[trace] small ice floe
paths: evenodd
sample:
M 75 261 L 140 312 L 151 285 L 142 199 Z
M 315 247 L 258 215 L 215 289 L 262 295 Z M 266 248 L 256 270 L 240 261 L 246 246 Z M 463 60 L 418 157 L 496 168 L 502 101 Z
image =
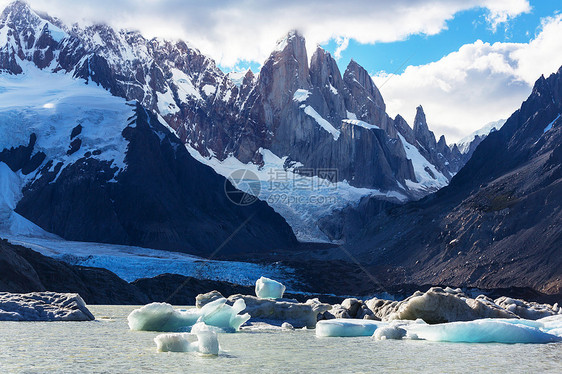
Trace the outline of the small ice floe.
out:
M 473 321 L 448 323 L 433 325 L 412 325 L 408 327 L 408 331 L 416 334 L 418 338 L 431 341 L 450 342 L 485 343 L 545 343 L 562 341 L 562 337 L 554 335 L 539 328 L 533 326 L 526 322 L 535 322 L 523 320 L 482 319 Z
M 200 322 L 193 325 L 191 333 L 175 333 L 158 335 L 154 340 L 157 346 L 157 350 L 160 352 L 196 352 L 207 355 L 219 355 L 220 348 L 216 331 L 211 327 L 206 325 L 205 323 Z
M 256 282 L 255 291 L 257 298 L 270 299 L 278 299 L 282 298 L 286 288 L 284 285 L 277 281 L 261 276 Z
M 176 310 L 170 304 L 164 303 L 152 303 L 145 306 L 130 313 L 128 317 L 129 326 L 131 330 L 172 332 L 185 332 L 198 322 L 203 322 L 207 325 L 216 327 L 225 332 L 234 332 L 239 330 L 240 326 L 250 318 L 249 314 L 237 314 L 247 308 L 243 299 L 231 306 L 226 304 L 227 300 L 223 297 L 207 304 L 200 309 L 190 309 Z
M 379 328 L 374 331 L 373 338 L 376 340 L 400 340 L 407 336 L 407 331 L 403 328 L 396 325 L 390 325 L 388 326 L 384 326 Z
M 325 320 L 319 321 L 316 325 L 316 337 L 347 337 L 368 336 L 372 336 L 379 327 L 388 325 L 388 323 L 377 321 L 362 319 L 364 320 L 352 319 L 333 319 L 329 320 Z
M 398 320 L 386 322 L 366 320 L 338 319 L 319 321 L 317 325 L 316 335 L 320 337 L 351 337 L 372 335 L 375 340 L 400 339 L 425 340 L 443 342 L 490 343 L 539 343 L 562 342 L 562 315 L 555 315 L 534 321 L 522 319 L 496 319 L 490 318 L 471 321 L 445 323 L 430 325 L 419 319 L 415 321 Z

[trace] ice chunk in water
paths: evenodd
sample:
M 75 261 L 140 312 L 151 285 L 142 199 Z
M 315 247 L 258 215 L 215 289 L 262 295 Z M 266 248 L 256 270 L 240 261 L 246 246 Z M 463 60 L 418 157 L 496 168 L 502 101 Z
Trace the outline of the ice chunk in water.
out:
M 195 324 L 200 317 L 199 311 L 195 309 L 189 310 L 175 310 L 170 304 L 164 303 L 151 303 L 131 312 L 128 317 L 128 323 L 131 330 L 173 332 L 188 331 L 191 326 Z
M 210 303 L 199 309 L 175 310 L 170 304 L 164 303 L 151 303 L 133 311 L 128 317 L 129 326 L 131 330 L 174 332 L 187 332 L 197 322 L 203 322 L 207 325 L 219 328 L 225 332 L 233 332 L 238 330 L 242 324 L 246 322 L 251 317 L 248 313 L 241 315 L 237 314 L 241 311 L 244 310 L 246 306 L 243 300 L 239 300 L 232 306 L 226 305 L 226 298 L 221 298 Z
M 218 355 L 220 349 L 217 334 L 212 327 L 208 326 L 200 322 L 193 326 L 192 333 L 182 333 L 162 334 L 157 336 L 154 340 L 157 346 L 157 350 L 160 352 L 198 352 L 202 354 L 213 355 Z
M 385 340 L 389 339 L 396 340 L 400 340 L 406 336 L 407 332 L 404 328 L 398 326 L 394 326 L 382 326 L 375 330 L 373 337 L 376 340 Z
M 201 316 L 199 319 L 200 322 L 204 322 L 206 325 L 219 327 L 226 332 L 233 332 L 238 330 L 242 324 L 243 324 L 252 317 L 248 313 L 241 315 L 237 314 L 246 308 L 245 300 L 239 299 L 231 306 L 226 304 L 227 300 L 225 298 L 221 298 L 207 304 L 200 309 Z
M 154 340 L 157 346 L 157 350 L 160 352 L 196 352 L 198 348 L 198 342 L 196 334 L 184 333 L 172 333 L 170 334 L 161 334 L 157 336 Z
M 318 322 L 316 326 L 316 336 L 321 337 L 347 337 L 368 336 L 372 336 L 377 328 L 383 326 L 388 325 L 388 323 L 370 320 L 346 319 L 333 319 L 331 320 L 323 320 Z
M 219 345 L 218 341 L 217 334 L 213 328 L 203 323 L 199 322 L 193 326 L 192 330 L 192 334 L 197 335 L 198 341 L 198 352 L 204 354 L 214 355 L 218 355 L 219 351 Z
M 255 292 L 257 297 L 267 299 L 277 299 L 282 298 L 286 288 L 284 285 L 276 281 L 262 276 L 256 281 Z
M 516 320 L 483 319 L 479 320 L 464 322 L 456 322 L 433 325 L 412 325 L 408 326 L 408 333 L 414 333 L 421 339 L 433 341 L 461 342 L 480 343 L 496 342 L 501 343 L 542 343 L 562 341 L 562 338 L 540 330 L 539 328 L 529 326 L 532 321 Z

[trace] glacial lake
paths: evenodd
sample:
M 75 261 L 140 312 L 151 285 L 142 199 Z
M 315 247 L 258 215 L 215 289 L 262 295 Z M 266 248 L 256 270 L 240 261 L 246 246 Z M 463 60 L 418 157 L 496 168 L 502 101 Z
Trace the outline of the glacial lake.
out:
M 422 341 L 375 341 L 369 337 L 347 338 L 317 338 L 313 330 L 277 331 L 243 331 L 233 334 L 219 334 L 219 341 L 223 352 L 218 356 L 202 356 L 196 353 L 158 353 L 153 339 L 160 333 L 129 331 L 126 317 L 136 306 L 89 306 L 98 320 L 90 322 L 0 322 L 0 373 L 29 373 L 62 372 L 66 373 L 101 372 L 115 373 L 142 372 L 240 373 L 314 373 L 437 372 L 460 372 L 529 373 L 562 372 L 562 343 L 540 344 L 487 344 L 441 343 Z

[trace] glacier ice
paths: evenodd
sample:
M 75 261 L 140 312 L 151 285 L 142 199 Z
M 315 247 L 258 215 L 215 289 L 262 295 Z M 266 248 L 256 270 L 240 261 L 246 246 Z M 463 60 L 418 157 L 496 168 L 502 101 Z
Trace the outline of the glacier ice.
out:
M 400 340 L 406 336 L 407 332 L 404 328 L 396 325 L 392 325 L 388 326 L 383 326 L 375 330 L 373 337 L 376 340 Z
M 270 299 L 278 299 L 282 298 L 285 291 L 285 286 L 279 282 L 262 276 L 256 282 L 255 291 L 257 298 Z
M 197 352 L 208 355 L 218 355 L 220 349 L 217 334 L 212 327 L 210 327 L 201 322 L 197 322 L 193 327 L 191 333 L 182 333 L 160 334 L 154 340 L 157 346 L 157 350 L 160 352 Z
M 188 331 L 190 327 L 196 323 L 200 316 L 197 310 L 192 309 L 184 310 L 176 310 L 170 304 L 164 303 L 151 303 L 131 312 L 128 317 L 128 323 L 131 330 L 144 331 L 161 331 L 169 332 Z
M 330 320 L 325 320 L 319 321 L 316 325 L 316 336 L 321 337 L 347 337 L 368 336 L 372 336 L 379 327 L 388 325 L 388 323 L 370 320 L 344 319 L 334 319 Z
M 219 351 L 219 344 L 216 331 L 212 327 L 208 326 L 205 323 L 199 322 L 193 326 L 192 330 L 192 334 L 196 335 L 198 339 L 198 352 L 204 354 L 214 355 L 218 355 Z
M 235 332 L 250 318 L 249 314 L 238 315 L 238 313 L 245 309 L 245 304 L 243 300 L 232 306 L 226 304 L 226 298 L 220 298 L 206 305 L 200 309 L 190 309 L 176 310 L 170 304 L 164 303 L 152 303 L 135 310 L 129 314 L 128 319 L 130 330 L 149 331 L 176 332 L 189 331 L 192 326 L 199 322 L 203 322 L 207 325 L 216 327 L 225 332 Z
M 239 330 L 240 326 L 251 318 L 250 314 L 246 313 L 241 315 L 239 313 L 247 307 L 243 299 L 236 300 L 232 306 L 226 304 L 227 299 L 221 298 L 204 305 L 200 310 L 201 317 L 198 320 L 208 325 L 218 327 L 222 329 L 226 332 L 234 332 Z
M 157 336 L 154 340 L 157 346 L 157 351 L 162 352 L 193 352 L 197 351 L 198 346 L 197 337 L 195 334 L 185 333 L 170 333 L 168 334 L 161 334 Z
M 408 332 L 414 333 L 421 339 L 433 341 L 452 342 L 485 343 L 493 342 L 500 343 L 544 343 L 562 341 L 561 337 L 554 335 L 531 326 L 524 322 L 520 323 L 516 320 L 488 319 L 482 319 L 480 320 L 461 322 L 456 322 L 433 325 L 414 325 L 408 326 Z
M 367 336 L 372 335 L 375 340 L 394 339 L 406 339 L 448 342 L 487 343 L 539 343 L 562 342 L 562 315 L 553 315 L 536 321 L 521 319 L 496 319 L 492 318 L 470 321 L 454 322 L 430 325 L 419 319 L 414 321 L 408 320 L 396 320 L 389 322 L 384 322 L 368 320 L 338 319 L 319 321 L 317 325 L 316 336 L 323 337 L 338 337 Z

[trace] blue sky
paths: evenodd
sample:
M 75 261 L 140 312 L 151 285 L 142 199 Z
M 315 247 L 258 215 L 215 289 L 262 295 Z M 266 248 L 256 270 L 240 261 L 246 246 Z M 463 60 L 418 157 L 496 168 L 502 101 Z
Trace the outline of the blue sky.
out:
M 121 0 L 117 2 L 113 0 L 27 0 L 33 8 L 61 18 L 66 24 L 104 22 L 118 28 L 139 30 L 146 37 L 158 37 L 183 40 L 215 60 L 224 71 L 240 70 L 250 67 L 256 72 L 275 47 L 277 40 L 294 28 L 305 36 L 309 53 L 319 44 L 336 56 L 342 72 L 352 58 L 366 68 L 381 91 L 390 115 L 400 114 L 412 125 L 416 105 L 423 105 L 430 128 L 439 136 L 443 133 L 451 143 L 491 122 L 508 117 L 530 93 L 534 81 L 542 74 L 548 75 L 562 66 L 562 0 L 282 0 Z M 0 0 L 0 6 L 7 4 L 9 0 Z
M 408 65 L 423 65 L 440 59 L 444 56 L 459 49 L 464 44 L 472 43 L 479 39 L 488 43 L 501 42 L 528 43 L 534 36 L 544 17 L 551 16 L 558 12 L 562 11 L 562 1 L 550 0 L 530 1 L 532 9 L 529 13 L 524 13 L 504 24 L 498 26 L 494 31 L 486 19 L 487 9 L 477 8 L 460 12 L 455 15 L 453 19 L 447 22 L 447 28 L 436 35 L 429 36 L 417 34 L 409 36 L 405 40 L 387 43 L 362 44 L 350 39 L 348 48 L 343 51 L 338 62 L 341 71 L 344 71 L 347 65 L 352 58 L 373 74 L 379 71 L 390 73 L 402 73 Z M 332 40 L 321 46 L 333 54 L 337 48 L 336 40 Z

